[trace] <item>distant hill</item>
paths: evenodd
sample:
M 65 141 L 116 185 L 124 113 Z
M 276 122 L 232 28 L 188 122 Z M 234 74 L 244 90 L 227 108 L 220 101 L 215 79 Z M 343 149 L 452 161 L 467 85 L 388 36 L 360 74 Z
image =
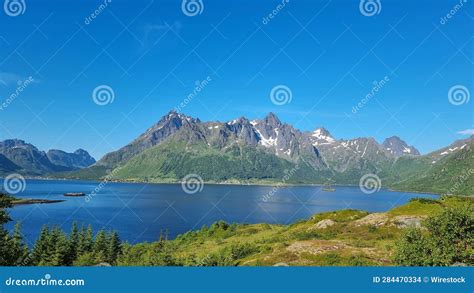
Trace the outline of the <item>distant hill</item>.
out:
M 82 149 L 79 149 L 72 153 L 68 153 L 60 150 L 50 150 L 46 153 L 48 158 L 54 165 L 61 166 L 65 168 L 73 170 L 76 169 L 80 169 L 88 167 L 92 165 L 96 162 L 94 158 L 90 156 L 88 152 Z
M 440 151 L 435 152 L 423 157 L 421 160 L 415 160 L 398 168 L 398 170 L 406 171 L 411 163 L 412 171 L 397 182 L 393 184 L 394 188 L 413 191 L 427 191 L 446 194 L 474 195 L 474 141 L 472 137 L 469 139 L 456 142 L 451 146 Z
M 40 151 L 34 146 L 22 140 L 14 139 L 0 141 L 0 175 L 15 172 L 30 176 L 40 176 L 56 172 L 72 171 L 87 167 L 95 163 L 95 161 L 85 150 L 79 150 L 73 153 L 68 153 L 57 150 L 52 150 L 48 152 Z
M 15 172 L 21 169 L 20 167 L 15 164 L 6 157 L 4 155 L 0 154 L 0 174 L 4 173 L 8 173 Z

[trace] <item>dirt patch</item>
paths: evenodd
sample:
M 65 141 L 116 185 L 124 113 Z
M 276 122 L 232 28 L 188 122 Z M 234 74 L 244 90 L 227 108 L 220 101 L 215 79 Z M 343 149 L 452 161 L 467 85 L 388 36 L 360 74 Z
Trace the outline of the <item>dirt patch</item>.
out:
M 321 229 L 325 229 L 329 227 L 334 225 L 335 223 L 334 221 L 329 219 L 325 219 L 325 220 L 320 221 L 314 225 L 312 227 L 308 228 L 308 231 L 316 230 Z
M 299 241 L 292 244 L 288 247 L 286 249 L 291 252 L 297 254 L 305 253 L 316 254 L 320 254 L 340 250 L 345 248 L 348 246 L 343 243 L 339 241 L 315 240 L 310 240 L 306 241 Z
M 372 226 L 381 226 L 385 225 L 388 221 L 389 220 L 388 216 L 384 213 L 374 213 L 366 216 L 354 222 L 355 226 L 365 226 L 363 225 Z
M 410 227 L 421 228 L 422 224 L 421 226 L 422 221 L 427 217 L 425 216 L 395 216 L 391 221 L 392 224 L 400 228 L 406 228 Z

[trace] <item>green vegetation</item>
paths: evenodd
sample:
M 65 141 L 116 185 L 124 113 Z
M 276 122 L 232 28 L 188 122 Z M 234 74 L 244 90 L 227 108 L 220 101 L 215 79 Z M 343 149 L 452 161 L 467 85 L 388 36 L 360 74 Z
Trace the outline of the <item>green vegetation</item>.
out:
M 97 180 L 97 179 L 105 177 L 107 174 L 107 168 L 103 166 L 99 166 L 93 165 L 93 166 L 79 170 L 71 172 L 59 172 L 50 174 L 46 177 L 55 178 L 77 179 L 84 180 Z
M 264 181 L 276 183 L 285 178 L 290 170 L 294 170 L 294 174 L 288 178 L 287 183 L 308 183 L 312 179 L 325 174 L 316 174 L 316 171 L 305 164 L 297 165 L 267 152 L 253 147 L 234 144 L 230 147 L 223 150 L 219 150 L 199 143 L 188 145 L 171 140 L 146 150 L 134 157 L 123 166 L 116 168 L 119 170 L 114 177 L 116 179 L 152 182 L 180 182 L 187 174 L 199 174 L 206 182 L 235 182 Z M 323 183 L 326 179 L 321 179 L 316 182 Z
M 397 242 L 398 249 L 395 257 L 397 264 L 407 266 L 448 266 L 460 263 L 468 265 L 474 265 L 474 209 L 467 207 L 454 209 L 452 208 L 445 209 L 442 213 L 437 216 L 429 218 L 426 223 L 426 231 L 421 229 L 410 229 L 403 234 L 401 240 Z
M 421 192 L 430 192 L 449 195 L 453 194 L 462 195 L 474 195 L 474 145 L 472 142 L 463 149 L 439 159 L 429 155 L 416 159 L 411 159 L 407 158 L 401 159 L 394 164 L 390 170 L 390 175 L 386 178 L 389 178 L 390 186 L 399 190 L 407 190 Z

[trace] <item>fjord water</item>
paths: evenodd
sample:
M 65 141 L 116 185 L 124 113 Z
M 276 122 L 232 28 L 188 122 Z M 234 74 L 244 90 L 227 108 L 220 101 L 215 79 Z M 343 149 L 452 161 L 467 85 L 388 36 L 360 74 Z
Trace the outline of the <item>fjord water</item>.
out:
M 94 230 L 103 229 L 117 231 L 122 239 L 132 243 L 158 240 L 161 231 L 168 230 L 169 239 L 193 229 L 198 229 L 219 220 L 223 220 L 230 223 L 271 223 L 286 224 L 309 218 L 315 213 L 344 209 L 358 209 L 373 212 L 382 212 L 403 204 L 415 197 L 435 198 L 435 195 L 398 192 L 383 190 L 370 195 L 365 194 L 357 187 L 337 187 L 335 192 L 324 192 L 320 186 L 290 186 L 277 189 L 269 186 L 219 185 L 206 184 L 200 193 L 186 194 L 179 184 L 143 184 L 109 183 L 98 189 L 99 182 L 84 181 L 40 180 L 28 180 L 24 191 L 14 196 L 19 198 L 52 199 L 66 200 L 60 203 L 25 205 L 16 206 L 10 210 L 11 218 L 15 221 L 7 226 L 11 229 L 16 221 L 21 221 L 23 234 L 30 244 L 36 239 L 42 226 L 46 224 L 59 226 L 64 230 L 69 231 L 74 220 L 80 224 L 91 224 Z M 78 192 L 93 193 L 94 189 L 99 190 L 93 197 L 63 197 L 64 193 Z

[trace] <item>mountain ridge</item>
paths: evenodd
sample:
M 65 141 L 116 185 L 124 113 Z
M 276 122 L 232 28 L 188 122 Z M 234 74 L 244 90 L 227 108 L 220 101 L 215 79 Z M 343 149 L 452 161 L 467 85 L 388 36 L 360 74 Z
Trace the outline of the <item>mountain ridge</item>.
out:
M 171 175 L 176 182 L 181 179 L 175 173 L 181 173 L 174 168 L 164 167 L 174 165 L 166 160 L 178 162 L 185 157 L 189 160 L 196 160 L 212 169 L 212 164 L 224 165 L 228 163 L 216 162 L 217 158 L 240 164 L 243 171 L 257 167 L 251 162 L 238 159 L 239 157 L 266 153 L 266 160 L 273 162 L 283 160 L 290 163 L 291 169 L 304 164 L 306 172 L 312 175 L 312 180 L 306 176 L 308 182 L 324 183 L 335 178 L 351 184 L 356 184 L 359 179 L 355 174 L 377 172 L 396 158 L 373 138 L 358 138 L 349 140 L 337 139 L 324 127 L 319 127 L 312 131 L 302 131 L 280 120 L 275 113 L 271 112 L 261 119 L 251 120 L 243 116 L 226 122 L 214 121 L 203 122 L 199 119 L 174 111 L 170 111 L 133 141 L 121 148 L 105 155 L 94 165 L 80 172 L 85 176 L 104 176 L 113 169 L 121 167 L 115 176 L 124 180 L 168 180 Z M 162 147 L 154 151 L 150 150 L 172 140 L 174 145 L 183 144 L 183 154 L 169 153 L 170 158 L 161 157 L 159 153 L 167 152 Z M 273 173 L 260 166 L 258 178 L 278 179 L 282 177 L 272 178 Z M 141 163 L 148 166 L 154 162 L 155 169 L 149 167 L 150 173 L 148 177 L 136 168 Z M 249 180 L 248 175 L 233 170 L 240 175 L 235 178 L 226 178 L 226 180 Z M 206 178 L 212 181 L 218 181 L 227 176 L 219 174 L 218 178 Z M 198 171 L 198 167 L 186 168 L 189 172 Z M 213 153 L 215 157 L 211 158 L 206 153 Z M 137 178 L 135 171 L 141 174 Z
M 40 176 L 51 173 L 77 170 L 91 165 L 96 162 L 84 149 L 78 149 L 73 154 L 58 150 L 49 150 L 48 152 L 40 151 L 36 146 L 19 139 L 8 139 L 0 142 L 0 174 L 6 174 L 14 172 L 30 176 Z
M 223 122 L 218 121 L 202 122 L 200 120 L 175 111 L 171 111 L 136 139 L 119 150 L 106 154 L 95 165 L 111 168 L 128 160 L 135 155 L 148 148 L 159 144 L 181 130 L 182 127 L 195 130 L 195 134 L 200 136 L 214 146 L 223 147 L 231 140 L 238 140 L 253 146 L 263 146 L 270 150 L 278 156 L 291 160 L 294 156 L 304 152 L 313 152 L 318 157 L 319 148 L 328 149 L 320 146 L 335 144 L 334 147 L 340 144 L 347 148 L 346 144 L 353 145 L 356 140 L 339 140 L 334 138 L 329 131 L 321 127 L 312 132 L 303 132 L 286 123 L 281 122 L 277 116 L 271 112 L 262 119 L 249 120 L 245 117 L 240 117 L 231 121 Z M 380 145 L 373 139 L 370 144 Z M 358 149 L 354 151 L 363 155 L 362 150 Z M 379 148 L 379 152 L 386 152 Z M 364 140 L 373 138 L 360 138 Z M 415 155 L 420 154 L 417 150 Z

